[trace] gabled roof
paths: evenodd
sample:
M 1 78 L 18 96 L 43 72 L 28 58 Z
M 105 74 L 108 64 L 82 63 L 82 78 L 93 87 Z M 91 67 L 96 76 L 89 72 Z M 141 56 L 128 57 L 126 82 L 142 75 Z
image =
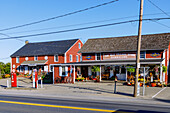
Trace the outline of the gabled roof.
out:
M 28 56 L 43 55 L 48 55 L 63 54 L 77 41 L 80 39 L 72 39 L 74 40 L 69 40 L 55 41 L 47 42 L 33 43 L 29 43 L 25 45 L 17 51 L 11 55 L 11 57 L 22 56 Z
M 88 39 L 87 41 L 79 51 L 79 53 L 89 53 L 106 52 L 112 52 L 129 51 L 136 51 L 137 49 L 137 36 L 125 36 L 123 37 L 118 37 L 104 38 L 92 39 Z M 170 33 L 165 33 L 161 34 L 156 34 L 146 35 L 142 35 L 141 42 L 141 50 L 163 50 L 168 48 L 170 39 Z

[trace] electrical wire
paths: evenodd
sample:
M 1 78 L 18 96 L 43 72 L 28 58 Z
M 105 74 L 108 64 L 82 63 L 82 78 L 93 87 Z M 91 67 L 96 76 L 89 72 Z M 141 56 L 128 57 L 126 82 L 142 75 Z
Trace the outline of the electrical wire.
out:
M 0 31 L 5 31 L 18 28 L 24 27 L 36 24 L 48 21 L 63 17 L 75 14 L 89 10 L 103 6 L 113 3 L 119 0 L 114 0 L 104 3 L 94 6 L 83 9 L 68 13 L 58 16 L 45 19 L 38 21 L 33 22 L 21 25 L 16 26 L 3 29 L 0 29 Z
M 148 0 L 150 3 L 162 12 L 169 17 L 170 17 L 170 15 L 164 11 L 155 4 L 150 0 Z
M 44 28 L 40 29 L 29 30 L 17 32 L 7 33 L 8 34 L 16 34 L 20 33 L 35 32 L 39 31 L 50 30 L 60 28 L 64 28 L 78 26 L 92 24 L 98 23 L 107 22 L 115 20 L 128 19 L 129 18 L 138 17 L 138 15 L 134 16 L 130 16 L 118 18 L 109 19 L 105 20 L 97 21 L 90 22 L 75 24 L 67 25 L 55 27 Z M 155 15 L 165 14 L 163 13 L 156 13 L 152 14 L 146 14 L 142 16 Z
M 128 23 L 139 21 L 140 20 L 128 20 L 130 21 L 125 21 L 114 23 L 99 25 L 86 27 L 71 29 L 66 30 L 51 32 L 42 33 L 36 34 L 26 35 L 13 37 L 5 38 L 0 38 L 0 40 L 15 39 L 29 37 L 39 36 L 46 35 L 54 34 L 61 33 L 69 32 L 76 31 L 84 30 L 89 29 L 98 28 L 103 27 L 116 25 Z M 165 20 L 170 19 L 170 18 L 153 18 L 151 19 L 144 19 L 141 21 L 152 21 Z

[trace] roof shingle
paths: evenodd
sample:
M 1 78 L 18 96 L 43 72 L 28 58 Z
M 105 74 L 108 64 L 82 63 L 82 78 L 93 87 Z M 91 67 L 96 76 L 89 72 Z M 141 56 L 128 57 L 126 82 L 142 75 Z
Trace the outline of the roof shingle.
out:
M 87 41 L 79 51 L 79 53 L 91 53 L 104 52 L 108 52 L 125 51 L 136 51 L 137 49 L 137 36 L 123 36 L 125 37 L 120 37 L 104 38 L 92 39 L 88 39 Z M 162 50 L 168 48 L 170 37 L 170 33 L 165 33 L 161 34 L 156 34 L 146 35 L 142 35 L 141 42 L 141 50 Z
M 72 40 L 67 40 L 57 41 L 47 42 L 33 43 L 29 43 L 25 45 L 17 51 L 11 55 L 11 57 L 22 56 L 28 56 L 43 55 L 48 55 L 63 54 L 78 40 L 80 39 L 74 39 Z

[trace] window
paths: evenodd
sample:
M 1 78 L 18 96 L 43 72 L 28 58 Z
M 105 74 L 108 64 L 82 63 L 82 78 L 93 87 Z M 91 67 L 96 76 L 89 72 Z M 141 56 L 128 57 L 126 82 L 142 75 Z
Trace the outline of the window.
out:
M 72 62 L 73 58 L 72 60 L 72 55 L 70 55 L 70 62 Z
M 101 55 L 102 54 L 98 53 L 96 55 L 96 60 L 101 60 Z
M 79 50 L 81 47 L 81 43 L 79 43 Z
M 78 62 L 78 55 L 76 55 L 76 62 Z
M 50 66 L 50 71 L 53 72 L 53 67 L 55 66 Z
M 34 60 L 37 61 L 38 60 L 38 56 L 34 56 Z
M 82 54 L 80 57 L 80 63 L 82 60 Z
M 140 58 L 146 59 L 145 58 L 145 53 L 147 52 L 140 52 Z
M 16 63 L 19 63 L 19 57 L 20 56 L 16 57 Z
M 58 62 L 58 55 L 55 55 L 54 57 L 54 61 L 57 62 Z
M 65 75 L 65 67 L 62 67 L 62 75 Z

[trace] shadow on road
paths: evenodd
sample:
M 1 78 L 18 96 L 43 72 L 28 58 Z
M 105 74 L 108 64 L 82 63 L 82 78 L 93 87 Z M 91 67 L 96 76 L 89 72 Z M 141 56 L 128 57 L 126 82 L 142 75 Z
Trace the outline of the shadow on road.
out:
M 154 100 L 163 102 L 168 103 L 170 103 L 170 100 L 161 99 L 155 98 Z
M 71 89 L 71 88 L 76 89 L 76 88 L 79 89 L 83 89 L 87 90 L 94 91 L 98 92 L 99 94 L 104 93 L 114 94 L 114 91 L 112 90 L 108 90 L 101 88 L 95 87 L 89 88 L 91 87 L 85 87 L 71 86 L 65 86 L 61 85 L 57 85 L 55 86 L 63 87 L 67 87 Z M 127 93 L 119 92 L 115 93 L 118 95 L 131 96 L 131 97 L 134 95 Z

